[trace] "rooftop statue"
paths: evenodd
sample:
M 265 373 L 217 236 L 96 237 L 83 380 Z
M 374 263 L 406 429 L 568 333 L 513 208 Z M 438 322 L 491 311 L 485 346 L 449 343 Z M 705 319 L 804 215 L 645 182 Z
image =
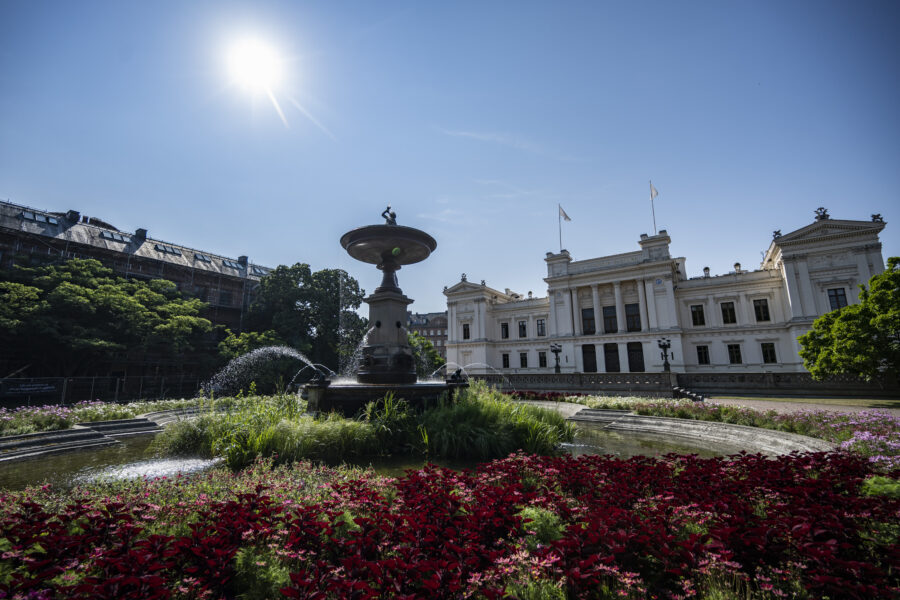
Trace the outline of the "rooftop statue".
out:
M 386 220 L 386 225 L 397 225 L 396 218 L 396 213 L 391 211 L 391 207 L 389 204 L 383 212 L 381 216 Z

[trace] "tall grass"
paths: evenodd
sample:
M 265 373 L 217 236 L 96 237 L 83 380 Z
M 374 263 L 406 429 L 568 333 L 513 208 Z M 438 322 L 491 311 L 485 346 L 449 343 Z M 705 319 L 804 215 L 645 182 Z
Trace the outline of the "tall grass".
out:
M 357 419 L 332 414 L 316 418 L 302 413 L 291 397 L 260 397 L 249 399 L 228 413 L 207 413 L 195 419 L 172 424 L 154 442 L 155 448 L 163 454 L 222 456 L 231 469 L 241 469 L 260 457 L 271 457 L 278 463 L 310 459 L 332 463 L 362 457 L 409 453 L 423 453 L 432 457 L 487 459 L 504 456 L 518 449 L 539 454 L 554 454 L 561 442 L 573 439 L 573 428 L 555 411 L 522 405 L 510 401 L 484 384 L 476 383 L 471 390 L 462 392 L 454 403 L 446 400 L 422 412 L 413 411 L 406 401 L 391 394 L 368 404 Z
M 422 414 L 421 423 L 427 433 L 429 454 L 440 457 L 484 459 L 503 456 L 517 450 L 546 455 L 556 453 L 560 442 L 572 440 L 574 430 L 562 415 L 553 410 L 512 402 L 501 393 L 481 382 L 475 382 L 470 389 L 462 392 L 457 402 L 446 402 Z

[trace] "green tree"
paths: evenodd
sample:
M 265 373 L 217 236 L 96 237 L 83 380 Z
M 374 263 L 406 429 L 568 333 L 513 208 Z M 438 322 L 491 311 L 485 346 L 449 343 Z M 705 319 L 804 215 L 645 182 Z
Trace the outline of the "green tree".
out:
M 256 349 L 269 346 L 277 346 L 284 345 L 284 343 L 274 330 L 269 330 L 262 332 L 256 332 L 252 331 L 235 334 L 231 330 L 226 328 L 225 330 L 226 336 L 218 345 L 219 354 L 228 361 Z
M 428 377 L 447 362 L 443 359 L 430 341 L 416 332 L 408 333 L 408 339 L 416 364 L 417 375 L 421 378 Z
M 335 370 L 339 370 L 341 359 L 352 354 L 365 332 L 366 321 L 355 312 L 362 303 L 364 291 L 360 289 L 357 281 L 342 270 L 328 269 L 312 272 L 308 264 L 298 263 L 291 266 L 280 265 L 261 280 L 257 296 L 249 311 L 248 328 L 254 331 L 272 330 L 288 345 L 304 353 L 314 362 L 324 364 Z
M 871 380 L 886 377 L 896 377 L 900 369 L 900 267 L 900 257 L 890 257 L 885 272 L 870 278 L 868 289 L 861 285 L 860 302 L 825 314 L 816 319 L 811 330 L 798 339 L 802 346 L 800 353 L 806 367 L 815 379 L 821 379 L 837 374 L 849 374 Z
M 198 315 L 205 305 L 197 299 L 183 299 L 174 283 L 165 280 L 131 281 L 114 277 L 112 271 L 95 260 L 74 259 L 64 263 L 30 268 L 18 268 L 10 275 L 15 281 L 0 282 L 0 343 L 16 349 L 22 361 L 31 361 L 46 372 L 68 376 L 93 372 L 116 356 L 131 351 L 138 351 L 177 355 L 192 349 L 211 328 L 211 323 Z

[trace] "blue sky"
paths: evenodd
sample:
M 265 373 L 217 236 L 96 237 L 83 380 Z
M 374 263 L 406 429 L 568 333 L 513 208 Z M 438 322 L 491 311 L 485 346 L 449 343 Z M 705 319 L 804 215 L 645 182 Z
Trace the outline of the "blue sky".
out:
M 346 256 L 337 240 L 348 229 L 377 222 L 386 204 L 394 206 L 400 224 L 423 228 L 438 240 L 438 249 L 427 262 L 401 269 L 398 280 L 417 311 L 444 310 L 443 289 L 466 271 L 470 281 L 544 295 L 545 252 L 559 250 L 558 203 L 573 219 L 563 225 L 563 245 L 578 259 L 636 250 L 640 233 L 652 233 L 648 180 L 659 190 L 655 222 L 672 236 L 672 254 L 686 257 L 689 275 L 727 272 L 736 261 L 754 269 L 776 228 L 786 232 L 811 223 L 815 207 L 827 206 L 833 218 L 868 219 L 872 212 L 884 215 L 883 256 L 900 255 L 900 6 L 895 2 L 760 1 L 426 2 L 60 2 L 1 0 L 0 13 L 0 198 L 46 210 L 78 209 L 127 231 L 144 226 L 152 237 L 270 265 L 309 262 L 313 268 L 344 267 L 370 292 L 380 281 L 379 272 Z M 285 118 L 280 117 L 267 95 L 235 86 L 226 67 L 227 48 L 249 35 L 267 42 L 283 57 L 284 78 L 271 90 Z

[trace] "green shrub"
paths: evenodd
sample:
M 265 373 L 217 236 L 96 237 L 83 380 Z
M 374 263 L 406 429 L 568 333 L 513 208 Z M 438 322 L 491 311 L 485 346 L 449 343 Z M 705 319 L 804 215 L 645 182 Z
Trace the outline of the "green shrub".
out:
M 868 496 L 885 496 L 891 498 L 900 498 L 900 481 L 882 476 L 874 476 L 865 480 L 862 485 L 861 490 L 862 494 Z
M 534 552 L 538 545 L 547 545 L 563 537 L 564 531 L 564 524 L 558 515 L 550 510 L 535 506 L 529 506 L 522 509 L 518 515 L 524 520 L 523 529 L 526 533 L 525 542 L 529 551 Z

